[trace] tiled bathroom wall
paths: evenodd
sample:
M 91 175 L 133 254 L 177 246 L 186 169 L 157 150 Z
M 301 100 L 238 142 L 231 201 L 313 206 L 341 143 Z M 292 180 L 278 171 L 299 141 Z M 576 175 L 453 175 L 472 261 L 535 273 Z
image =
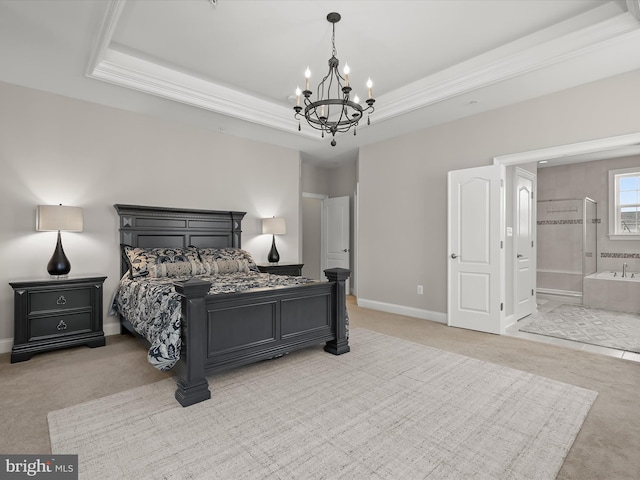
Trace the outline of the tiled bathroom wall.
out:
M 562 220 L 562 218 L 549 218 L 553 214 L 544 211 L 545 200 L 589 197 L 597 202 L 597 237 L 596 258 L 598 271 L 621 271 L 623 263 L 627 263 L 629 272 L 640 272 L 640 240 L 611 240 L 608 235 L 609 199 L 608 170 L 635 167 L 640 167 L 640 155 L 620 158 L 538 168 L 537 175 L 538 223 L 537 229 L 538 241 L 538 269 L 551 265 L 573 265 L 576 255 L 583 255 L 581 248 L 577 248 L 577 243 L 562 241 L 556 241 L 567 238 L 572 234 L 562 232 L 563 223 L 552 224 L 559 229 L 555 238 L 545 238 L 545 227 L 550 226 L 540 222 Z M 574 225 L 571 221 L 578 221 L 583 217 L 567 216 L 567 228 L 573 225 L 581 229 L 583 225 Z M 544 257 L 551 259 L 547 262 Z

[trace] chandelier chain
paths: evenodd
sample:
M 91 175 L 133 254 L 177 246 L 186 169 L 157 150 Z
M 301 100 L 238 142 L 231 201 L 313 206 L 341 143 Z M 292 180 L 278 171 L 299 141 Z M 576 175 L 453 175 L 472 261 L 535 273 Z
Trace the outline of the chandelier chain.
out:
M 332 55 L 333 57 L 337 57 L 337 50 L 335 46 L 335 23 L 332 23 L 333 30 L 332 35 Z

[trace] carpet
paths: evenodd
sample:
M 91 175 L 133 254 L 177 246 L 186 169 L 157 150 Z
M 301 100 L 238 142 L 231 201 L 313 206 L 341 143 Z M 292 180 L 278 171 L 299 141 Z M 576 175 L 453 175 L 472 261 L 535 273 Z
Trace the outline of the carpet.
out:
M 430 479 L 453 478 L 502 479 L 554 479 L 596 397 L 595 392 L 542 377 L 362 329 L 351 330 L 351 353 L 335 357 L 316 347 L 209 377 L 212 399 L 184 409 L 173 399 L 175 384 L 169 379 L 49 413 L 48 418 L 53 454 L 79 454 L 79 479 L 257 479 Z
M 584 343 L 633 352 L 640 353 L 640 315 L 606 310 L 579 305 L 564 304 L 546 312 L 537 314 L 528 325 L 521 327 L 520 331 L 565 339 Z

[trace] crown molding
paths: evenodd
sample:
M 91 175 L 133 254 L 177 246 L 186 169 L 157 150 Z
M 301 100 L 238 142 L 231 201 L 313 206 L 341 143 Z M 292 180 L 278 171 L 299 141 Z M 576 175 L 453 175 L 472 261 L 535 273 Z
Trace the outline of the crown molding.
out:
M 126 2 L 126 0 L 113 0 L 107 3 L 107 8 L 97 35 L 95 39 L 90 58 L 86 72 L 86 76 L 91 76 L 92 72 L 96 69 L 106 54 L 110 44 Z
M 494 158 L 494 164 L 513 165 L 524 163 L 537 162 L 544 160 L 551 160 L 559 158 L 596 152 L 600 152 L 640 145 L 640 132 L 629 134 L 564 145 L 556 146 L 537 150 L 499 156 Z
M 529 37 L 526 41 L 535 45 L 520 50 L 516 42 L 457 65 L 378 98 L 376 109 L 376 122 L 395 117 L 480 88 L 582 55 L 593 49 L 600 48 L 608 42 L 616 40 L 621 36 L 638 30 L 640 26 L 637 20 L 625 13 L 616 17 L 556 38 L 536 43 L 535 38 L 545 36 L 545 32 L 540 32 Z
M 627 12 L 602 20 L 605 6 L 528 36 L 378 97 L 376 104 L 376 123 L 414 111 L 456 96 L 565 61 L 602 47 L 640 28 L 640 0 L 627 0 Z M 111 40 L 128 0 L 111 0 L 108 5 L 92 51 L 86 76 L 182 103 L 320 141 L 316 131 L 305 129 L 299 131 L 290 109 L 279 104 L 223 86 L 118 50 Z
M 319 138 L 310 132 L 297 132 L 297 123 L 293 119 L 292 110 L 265 100 L 178 71 L 111 48 L 106 51 L 104 56 L 88 76 L 93 78 L 208 110 L 225 115 L 289 132 L 299 133 L 310 138 Z

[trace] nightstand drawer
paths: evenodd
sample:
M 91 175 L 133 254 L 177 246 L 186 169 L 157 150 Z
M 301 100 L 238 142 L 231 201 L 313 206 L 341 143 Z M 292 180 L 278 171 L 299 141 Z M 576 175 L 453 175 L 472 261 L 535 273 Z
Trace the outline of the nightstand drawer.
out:
M 301 275 L 300 267 L 294 266 L 290 266 L 286 267 L 282 267 L 278 269 L 274 269 L 271 273 L 280 275 L 299 276 Z
M 81 288 L 77 289 L 63 289 L 52 291 L 29 292 L 29 305 L 30 313 L 55 310 L 66 310 L 80 308 L 86 308 L 91 307 L 91 288 Z
M 280 275 L 301 276 L 303 264 L 280 263 L 276 264 L 259 264 L 258 268 L 260 272 L 273 274 Z
M 63 315 L 36 317 L 38 318 L 31 318 L 29 322 L 29 340 L 55 335 L 56 336 L 80 333 L 84 331 L 91 331 L 92 325 L 92 311 L 82 312 Z

